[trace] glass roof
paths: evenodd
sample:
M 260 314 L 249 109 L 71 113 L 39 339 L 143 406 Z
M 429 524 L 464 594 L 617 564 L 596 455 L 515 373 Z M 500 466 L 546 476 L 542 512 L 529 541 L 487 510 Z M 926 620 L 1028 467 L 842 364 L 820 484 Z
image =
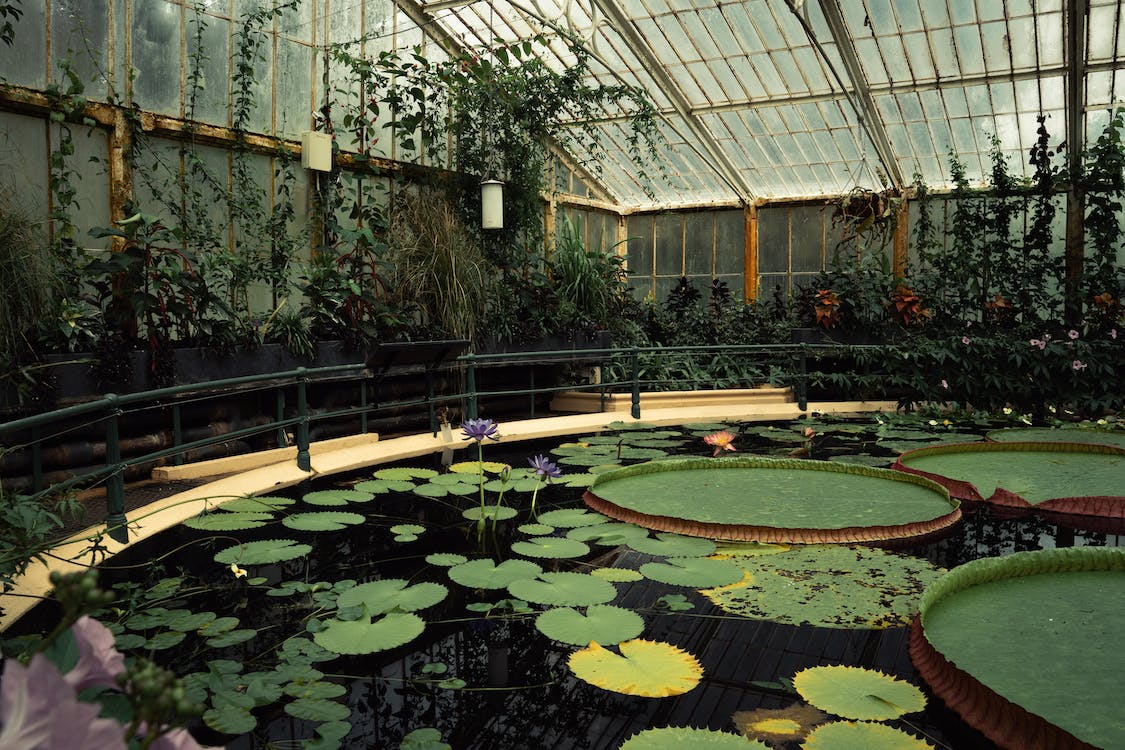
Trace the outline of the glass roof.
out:
M 858 186 L 876 189 L 906 185 L 918 173 L 932 189 L 948 187 L 950 152 L 962 159 L 971 182 L 986 180 L 995 142 L 1016 175 L 1023 173 L 1042 113 L 1055 145 L 1066 140 L 1068 67 L 1066 36 L 1071 5 L 1088 7 L 1080 68 L 1085 87 L 1083 112 L 1085 137 L 1095 138 L 1108 120 L 1108 110 L 1125 102 L 1125 77 L 1117 75 L 1125 36 L 1121 0 L 953 0 L 609 0 L 400 0 L 422 10 L 438 27 L 469 49 L 495 38 L 510 40 L 543 34 L 551 41 L 543 60 L 559 70 L 573 61 L 562 32 L 582 38 L 594 55 L 593 77 L 603 83 L 628 83 L 644 88 L 665 119 L 667 180 L 643 185 L 629 159 L 621 114 L 609 110 L 597 125 L 607 150 L 593 174 L 607 192 L 627 208 L 642 209 L 803 198 L 840 194 Z M 564 139 L 561 148 L 577 149 Z M 590 155 L 574 152 L 580 162 Z

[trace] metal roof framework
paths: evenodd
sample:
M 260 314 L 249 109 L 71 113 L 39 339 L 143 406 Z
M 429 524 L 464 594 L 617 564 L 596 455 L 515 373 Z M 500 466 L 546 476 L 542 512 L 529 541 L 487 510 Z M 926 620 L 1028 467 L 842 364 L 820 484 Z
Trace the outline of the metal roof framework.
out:
M 1125 48 L 1121 0 L 612 0 L 395 0 L 405 14 L 434 37 L 454 40 L 464 48 L 486 48 L 494 39 L 517 40 L 543 33 L 549 40 L 543 62 L 560 70 L 574 61 L 561 29 L 584 40 L 593 54 L 593 82 L 634 84 L 646 90 L 663 117 L 664 163 L 669 179 L 641 185 L 630 160 L 623 114 L 609 110 L 594 123 L 605 151 L 592 173 L 604 193 L 629 211 L 754 203 L 840 195 L 854 188 L 904 187 L 916 173 L 933 189 L 949 188 L 949 154 L 963 161 L 971 181 L 986 182 L 994 149 L 998 149 L 1016 175 L 1027 173 L 1026 155 L 1036 137 L 1037 115 L 1044 114 L 1054 140 L 1075 149 L 1102 132 L 1112 108 L 1125 102 L 1125 82 L 1119 50 Z M 591 156 L 564 142 L 580 164 Z

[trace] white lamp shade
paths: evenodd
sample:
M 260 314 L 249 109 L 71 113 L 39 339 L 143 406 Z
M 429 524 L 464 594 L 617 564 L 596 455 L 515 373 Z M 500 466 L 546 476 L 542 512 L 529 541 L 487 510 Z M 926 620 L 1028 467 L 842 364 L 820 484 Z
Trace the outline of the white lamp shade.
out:
M 503 229 L 503 191 L 504 183 L 496 180 L 486 180 L 481 183 L 481 213 L 482 229 Z

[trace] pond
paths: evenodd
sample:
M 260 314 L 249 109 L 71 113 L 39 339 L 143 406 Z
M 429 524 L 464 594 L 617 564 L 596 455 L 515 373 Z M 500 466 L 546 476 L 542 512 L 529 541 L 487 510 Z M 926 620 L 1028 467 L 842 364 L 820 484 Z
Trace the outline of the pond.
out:
M 630 429 L 539 444 L 485 444 L 484 523 L 478 464 L 463 464 L 448 473 L 435 457 L 295 490 L 288 498 L 223 510 L 137 546 L 103 566 L 102 584 L 115 583 L 123 605 L 100 616 L 118 635 L 119 649 L 148 654 L 187 678 L 189 689 L 210 709 L 196 734 L 203 742 L 235 748 L 439 748 L 431 736 L 454 748 L 615 748 L 646 727 L 681 726 L 734 731 L 736 724 L 774 715 L 815 722 L 817 713 L 794 692 L 791 681 L 800 670 L 817 665 L 847 665 L 880 671 L 922 687 L 907 655 L 908 623 L 920 588 L 944 569 L 975 559 L 1057 546 L 1119 546 L 1120 537 L 1054 526 L 1036 517 L 1001 519 L 985 508 L 972 512 L 944 538 L 891 552 L 861 548 L 719 546 L 654 537 L 582 511 L 582 487 L 607 468 L 677 455 L 710 456 L 704 435 L 729 428 L 739 454 L 799 456 L 886 467 L 901 450 L 928 444 L 980 439 L 990 422 L 954 425 L 841 420 Z M 590 684 L 609 678 L 578 678 L 572 659 L 592 626 L 681 649 L 680 662 L 698 661 L 703 676 L 681 693 L 658 698 L 627 695 Z M 885 723 L 940 746 L 971 750 L 995 747 L 932 699 L 924 711 Z M 544 486 L 528 468 L 500 481 L 499 466 L 525 467 L 537 453 L 557 461 L 564 476 Z M 667 671 L 638 660 L 637 669 L 657 692 Z M 796 748 L 801 742 L 777 735 L 773 747 Z M 693 562 L 718 551 L 715 570 Z M 21 627 L 50 618 L 42 606 Z M 470 558 L 518 563 L 463 565 Z M 550 576 L 577 573 L 583 580 Z

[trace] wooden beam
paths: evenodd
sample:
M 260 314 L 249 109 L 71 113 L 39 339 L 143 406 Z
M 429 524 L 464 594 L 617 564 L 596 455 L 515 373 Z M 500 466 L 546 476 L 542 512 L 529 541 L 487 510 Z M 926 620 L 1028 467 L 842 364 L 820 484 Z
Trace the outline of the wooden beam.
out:
M 1067 0 L 1065 4 L 1066 25 L 1064 46 L 1067 69 L 1066 115 L 1067 133 L 1066 150 L 1070 179 L 1067 193 L 1064 262 L 1064 318 L 1068 325 L 1077 326 L 1083 317 L 1083 291 L 1082 274 L 1084 258 L 1084 223 L 1085 197 L 1080 180 L 1084 142 L 1084 119 L 1087 0 Z
M 746 301 L 757 300 L 759 291 L 758 266 L 758 207 L 755 203 L 743 208 L 744 214 L 745 235 L 744 242 L 744 297 Z

